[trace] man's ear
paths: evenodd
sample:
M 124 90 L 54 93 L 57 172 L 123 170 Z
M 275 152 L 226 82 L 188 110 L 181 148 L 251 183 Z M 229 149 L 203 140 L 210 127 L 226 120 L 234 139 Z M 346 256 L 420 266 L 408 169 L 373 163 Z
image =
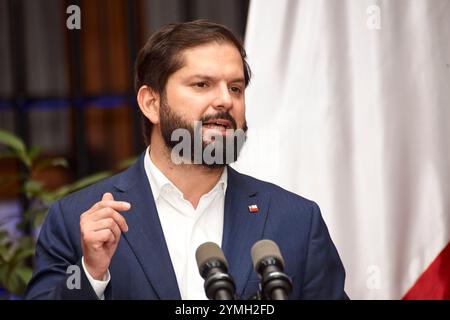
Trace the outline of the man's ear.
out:
M 148 86 L 144 85 L 140 87 L 140 88 L 137 94 L 137 101 L 141 111 L 150 122 L 154 124 L 158 124 L 160 120 L 159 114 L 160 102 L 160 95 L 154 90 Z

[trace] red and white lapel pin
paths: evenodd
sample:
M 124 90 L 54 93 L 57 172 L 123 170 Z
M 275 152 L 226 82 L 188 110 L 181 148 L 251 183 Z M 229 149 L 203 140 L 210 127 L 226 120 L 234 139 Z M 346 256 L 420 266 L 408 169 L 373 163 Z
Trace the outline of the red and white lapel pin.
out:
M 248 208 L 250 213 L 258 213 L 259 211 L 259 209 L 257 205 L 255 204 L 251 205 L 249 205 Z

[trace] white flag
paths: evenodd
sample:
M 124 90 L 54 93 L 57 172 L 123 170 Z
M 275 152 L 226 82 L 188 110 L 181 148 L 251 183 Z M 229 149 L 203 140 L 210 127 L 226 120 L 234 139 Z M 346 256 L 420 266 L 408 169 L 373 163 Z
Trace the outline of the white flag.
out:
M 332 1 L 328 0 L 270 0 L 254 1 L 250 5 L 246 37 L 246 46 L 253 77 L 247 92 L 248 141 L 236 166 L 241 171 L 272 182 L 315 201 L 319 204 L 347 272 L 346 291 L 353 299 L 400 299 L 415 286 L 428 269 L 429 296 L 410 294 L 410 298 L 450 298 L 450 268 L 443 269 L 443 265 L 450 266 L 450 246 L 445 249 L 450 238 L 450 0 L 371 1 L 367 0 Z M 430 285 L 430 279 L 439 282 Z

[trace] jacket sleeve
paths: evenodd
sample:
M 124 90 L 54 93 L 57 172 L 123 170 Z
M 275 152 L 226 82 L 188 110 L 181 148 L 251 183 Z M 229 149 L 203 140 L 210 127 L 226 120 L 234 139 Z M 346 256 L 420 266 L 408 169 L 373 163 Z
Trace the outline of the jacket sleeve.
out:
M 50 209 L 47 217 L 40 232 L 36 248 L 35 259 L 35 266 L 32 278 L 29 283 L 26 290 L 25 299 L 49 299 L 94 300 L 98 299 L 96 294 L 85 274 L 81 262 L 81 257 L 76 247 L 75 239 L 71 238 L 61 207 L 60 201 L 57 201 Z M 109 298 L 110 287 L 110 283 L 105 291 L 105 298 Z M 79 226 L 70 226 L 73 228 Z
M 325 299 L 329 300 L 334 299 L 349 299 L 344 290 L 345 276 L 345 270 L 335 247 L 330 236 L 326 225 L 323 219 L 319 208 L 317 204 L 313 203 L 312 221 L 309 236 L 309 241 L 303 286 L 301 296 L 302 299 Z

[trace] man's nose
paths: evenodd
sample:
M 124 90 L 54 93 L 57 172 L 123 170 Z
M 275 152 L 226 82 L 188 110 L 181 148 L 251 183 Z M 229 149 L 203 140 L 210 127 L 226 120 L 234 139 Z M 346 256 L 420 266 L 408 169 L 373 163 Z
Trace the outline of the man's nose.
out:
M 221 109 L 228 110 L 232 108 L 233 104 L 232 98 L 229 89 L 227 85 L 222 85 L 217 87 L 217 89 L 215 93 L 215 98 L 213 102 L 213 107 L 216 109 Z

